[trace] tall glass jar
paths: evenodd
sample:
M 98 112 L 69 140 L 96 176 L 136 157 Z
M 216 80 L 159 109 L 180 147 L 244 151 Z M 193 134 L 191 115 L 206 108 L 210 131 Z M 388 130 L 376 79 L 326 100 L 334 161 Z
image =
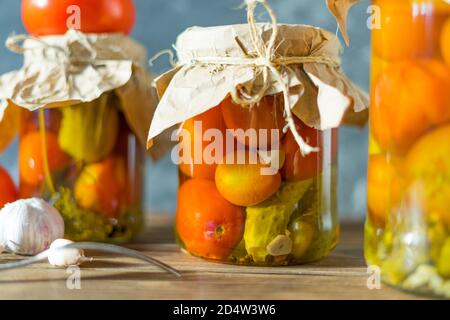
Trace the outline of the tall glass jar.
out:
M 386 283 L 417 292 L 433 293 L 450 297 L 450 75 L 450 6 L 446 1 L 434 0 L 374 0 L 374 4 L 379 9 L 380 27 L 373 30 L 372 45 L 371 121 L 368 184 L 368 214 L 365 230 L 365 255 L 368 264 L 380 266 L 382 278 Z
M 129 127 L 123 113 L 119 110 L 116 96 L 112 93 L 106 93 L 93 102 L 68 106 L 64 106 L 32 112 L 22 110 L 19 146 L 20 197 L 41 197 L 52 202 L 62 215 L 65 222 L 65 237 L 77 241 L 85 240 L 96 241 L 121 242 L 128 240 L 135 234 L 142 222 L 142 211 L 141 207 L 144 152 L 135 135 Z
M 177 234 L 182 247 L 188 252 L 196 256 L 223 262 L 246 265 L 285 265 L 306 263 L 320 259 L 328 254 L 336 244 L 339 232 L 336 203 L 336 171 L 337 129 L 322 131 L 312 129 L 296 118 L 297 131 L 313 146 L 321 151 L 303 157 L 291 132 L 283 133 L 285 122 L 283 115 L 283 105 L 279 96 L 266 96 L 257 105 L 246 107 L 235 105 L 229 96 L 220 105 L 184 122 L 182 126 L 181 147 L 180 182 L 176 221 Z M 212 139 L 207 138 L 209 132 L 224 139 L 214 137 L 225 150 L 222 161 L 217 164 L 208 160 L 211 150 Z M 260 131 L 276 131 L 277 143 L 270 134 L 261 136 Z M 271 158 L 276 153 L 276 164 L 266 160 L 269 153 Z M 270 167 L 273 171 L 263 172 Z M 254 137 L 249 130 L 254 130 Z

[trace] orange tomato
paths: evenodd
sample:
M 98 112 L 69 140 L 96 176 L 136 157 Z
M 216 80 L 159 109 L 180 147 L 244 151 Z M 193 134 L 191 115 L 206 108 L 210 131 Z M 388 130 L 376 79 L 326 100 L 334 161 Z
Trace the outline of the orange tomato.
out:
M 368 194 L 367 192 L 368 210 L 369 216 L 374 225 L 383 228 L 388 217 L 392 210 L 400 203 L 404 187 L 405 187 L 399 171 L 399 166 L 397 162 L 393 160 L 389 161 L 388 157 L 383 154 L 378 154 L 369 156 L 368 175 Z
M 27 31 L 32 34 L 39 36 L 64 34 L 68 29 L 68 25 L 72 27 L 71 22 L 77 22 L 76 14 L 79 12 L 80 31 L 87 33 L 120 33 L 129 34 L 133 27 L 135 20 L 135 8 L 132 0 L 27 0 L 22 0 L 22 20 Z
M 281 173 L 284 179 L 288 181 L 296 181 L 309 179 L 319 174 L 321 171 L 323 159 L 323 136 L 322 132 L 306 125 L 296 117 L 296 129 L 301 136 L 307 143 L 313 147 L 319 147 L 319 152 L 310 154 L 306 156 L 302 156 L 300 149 L 291 131 L 288 132 L 282 142 L 282 148 L 285 153 L 285 162 L 283 168 L 281 169 Z M 336 134 L 332 142 L 334 147 L 333 152 L 334 156 L 335 156 L 337 144 Z
M 191 179 L 182 184 L 179 190 L 178 197 L 178 203 L 176 215 L 176 225 L 177 231 L 187 250 L 194 255 L 212 259 L 222 260 L 227 258 L 242 239 L 244 230 L 245 220 L 245 215 L 243 209 L 230 203 L 220 195 L 213 181 L 198 179 Z
M 263 173 L 262 169 L 269 169 L 268 165 L 263 164 L 259 159 L 257 154 L 254 154 L 254 159 L 251 159 L 249 151 L 241 154 L 243 161 L 240 162 L 236 161 L 240 156 L 238 153 L 232 163 L 226 163 L 225 158 L 222 164 L 218 165 L 215 176 L 215 180 L 217 188 L 222 196 L 233 204 L 241 206 L 252 206 L 262 202 L 272 196 L 279 188 L 281 184 L 281 175 L 277 172 L 271 175 Z
M 405 1 L 379 0 L 374 2 L 380 9 L 380 15 L 381 23 L 380 28 L 374 28 L 372 31 L 372 45 L 374 53 L 381 58 L 389 60 L 399 60 L 404 59 L 433 57 L 439 53 L 440 36 L 440 32 L 445 16 L 437 13 L 429 3 L 425 6 L 426 1 Z M 405 39 L 403 33 L 407 32 L 407 39 Z
M 15 186 L 14 183 L 11 178 L 7 172 L 4 168 L 0 166 L 0 210 L 5 204 L 16 201 L 18 198 L 18 194 Z
M 39 185 L 44 179 L 44 170 L 42 137 L 40 131 L 36 131 L 25 134 L 20 138 L 19 147 L 19 171 L 21 180 L 27 184 L 33 186 Z M 57 135 L 52 132 L 48 131 L 46 133 L 46 146 L 48 165 L 50 172 L 57 171 L 63 168 L 69 163 L 70 157 L 61 150 L 58 143 Z
M 285 124 L 285 120 L 283 114 L 283 100 L 281 96 L 266 96 L 255 106 L 244 107 L 234 104 L 230 97 L 226 98 L 220 105 L 225 123 L 228 129 L 236 130 L 241 128 L 244 132 L 251 128 L 255 134 L 253 138 L 243 132 L 240 134 L 234 130 L 235 136 L 240 143 L 250 147 L 252 149 L 262 148 L 266 149 L 272 145 L 271 130 L 277 130 L 278 138 L 280 141 L 283 134 L 282 130 Z M 260 132 L 264 132 L 267 134 L 266 138 L 260 139 Z
M 450 120 L 450 69 L 444 64 L 435 60 L 408 60 L 393 64 L 380 75 L 372 91 L 371 124 L 372 133 L 379 144 L 381 148 L 401 154 L 405 152 L 417 138 L 429 129 Z
M 126 196 L 126 176 L 123 159 L 117 158 L 110 158 L 98 163 L 87 165 L 83 170 L 75 183 L 74 194 L 75 198 L 80 206 L 87 209 L 93 210 L 107 218 L 116 218 L 120 212 L 121 206 Z
M 183 162 L 178 166 L 182 173 L 189 177 L 193 178 L 208 179 L 213 180 L 215 176 L 215 172 L 217 164 L 204 157 L 205 156 L 204 151 L 206 147 L 215 142 L 209 141 L 204 141 L 203 136 L 206 130 L 213 129 L 217 129 L 222 134 L 223 142 L 221 146 L 224 154 L 226 147 L 226 129 L 220 108 L 216 107 L 188 120 L 184 123 L 183 127 L 190 139 L 180 138 L 181 149 L 182 147 L 181 157 L 188 160 Z M 187 156 L 183 152 L 187 150 L 191 152 Z M 202 142 L 196 146 L 196 141 Z M 202 126 L 195 126 L 196 123 Z

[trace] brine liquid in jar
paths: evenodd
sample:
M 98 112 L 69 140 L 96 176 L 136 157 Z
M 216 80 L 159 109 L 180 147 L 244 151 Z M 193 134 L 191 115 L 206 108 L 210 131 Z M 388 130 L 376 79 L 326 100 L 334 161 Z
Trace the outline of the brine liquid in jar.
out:
M 285 265 L 305 263 L 320 259 L 327 255 L 336 245 L 338 233 L 336 198 L 337 129 L 321 131 L 308 127 L 296 117 L 297 132 L 311 145 L 319 148 L 319 152 L 302 156 L 291 131 L 282 132 L 285 125 L 282 98 L 278 96 L 266 96 L 257 105 L 244 107 L 233 103 L 229 97 L 217 106 L 184 122 L 181 127 L 179 161 L 180 182 L 176 218 L 176 230 L 181 247 L 192 255 L 223 262 L 246 265 Z
M 372 2 L 380 9 L 380 28 L 372 30 L 371 107 L 368 188 L 368 215 L 365 228 L 365 255 L 368 264 L 380 266 L 382 278 L 386 283 L 410 290 L 450 297 L 450 75 L 450 6 L 446 1 L 428 0 L 403 0 L 399 1 L 377 0 Z
M 142 221 L 142 210 L 141 205 L 144 152 L 128 125 L 122 112 L 118 109 L 115 95 L 107 92 L 95 101 L 71 106 L 64 106 L 32 112 L 22 110 L 19 146 L 19 155 L 20 193 L 21 197 L 41 197 L 51 202 L 62 215 L 65 222 L 65 237 L 77 241 L 96 241 L 119 242 L 127 241 L 138 231 Z

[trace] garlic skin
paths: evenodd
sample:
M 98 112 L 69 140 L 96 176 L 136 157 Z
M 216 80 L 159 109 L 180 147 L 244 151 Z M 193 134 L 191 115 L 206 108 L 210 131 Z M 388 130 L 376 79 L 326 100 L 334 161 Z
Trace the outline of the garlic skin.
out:
M 32 198 L 21 200 L 5 205 L 0 211 L 0 245 L 3 245 L 7 251 L 17 254 L 24 255 L 35 255 L 49 248 L 50 244 L 55 240 L 64 236 L 64 222 L 62 217 L 58 211 L 44 200 L 37 198 Z
M 79 265 L 85 260 L 84 251 L 79 249 L 62 249 L 58 250 L 51 251 L 48 257 L 48 260 L 51 265 L 59 267 L 64 267 L 76 265 Z M 75 242 L 65 239 L 57 239 L 50 245 L 50 249 L 54 249 L 59 248 L 73 243 Z

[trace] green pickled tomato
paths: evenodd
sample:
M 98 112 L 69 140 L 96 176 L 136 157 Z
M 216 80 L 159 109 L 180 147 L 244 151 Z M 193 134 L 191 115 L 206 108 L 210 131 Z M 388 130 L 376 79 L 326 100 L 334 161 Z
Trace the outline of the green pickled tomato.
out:
M 302 258 L 310 247 L 315 235 L 315 227 L 313 221 L 306 216 L 302 216 L 295 219 L 289 226 L 289 230 L 292 241 L 292 251 L 291 253 L 296 260 Z

